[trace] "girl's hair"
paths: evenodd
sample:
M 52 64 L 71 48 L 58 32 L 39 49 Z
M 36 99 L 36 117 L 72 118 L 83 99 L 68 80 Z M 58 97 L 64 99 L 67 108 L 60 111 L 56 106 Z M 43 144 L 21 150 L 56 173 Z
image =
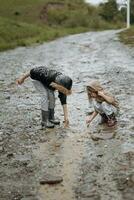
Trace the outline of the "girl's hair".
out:
M 103 89 L 99 82 L 98 81 L 94 81 L 92 82 L 88 85 L 86 87 L 88 98 L 89 102 L 93 101 L 92 100 L 91 92 L 92 93 L 93 92 L 97 94 L 98 94 L 98 91 L 103 90 Z M 98 97 L 97 96 L 97 98 L 98 98 Z
M 100 81 L 94 81 L 90 83 L 87 87 L 88 89 L 94 92 L 94 91 L 99 92 L 97 91 L 103 90 L 103 88 L 99 82 Z
M 92 102 L 92 98 L 91 93 L 94 92 L 96 92 L 92 90 L 91 92 L 91 87 L 90 89 L 88 85 L 86 88 L 88 99 L 90 103 Z

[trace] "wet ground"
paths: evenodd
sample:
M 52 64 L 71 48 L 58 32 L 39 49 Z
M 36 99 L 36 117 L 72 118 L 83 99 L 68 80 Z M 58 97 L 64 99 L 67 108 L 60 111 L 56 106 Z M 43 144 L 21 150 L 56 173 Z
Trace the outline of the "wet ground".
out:
M 19 48 L 6 52 L 0 53 L 0 66 L 1 72 L 0 77 L 0 104 L 1 108 L 0 119 L 1 123 L 0 136 L 0 200 L 86 200 L 132 200 L 134 195 L 134 111 L 133 107 L 134 103 L 134 91 L 133 87 L 134 83 L 134 50 L 121 44 L 118 39 L 117 31 L 106 31 L 102 32 L 94 32 L 75 35 L 59 39 L 55 41 L 38 46 L 26 48 Z M 58 70 L 61 70 L 72 77 L 74 81 L 73 90 L 73 94 L 68 99 L 68 103 L 70 119 L 70 127 L 65 130 L 62 123 L 63 119 L 61 106 L 56 93 L 56 114 L 61 120 L 61 125 L 53 130 L 41 130 L 40 123 L 40 99 L 33 86 L 31 80 L 27 80 L 23 85 L 19 87 L 15 85 L 15 79 L 36 65 L 46 65 Z M 104 87 L 116 96 L 120 103 L 120 111 L 118 117 L 118 126 L 109 130 L 107 127 L 98 125 L 99 117 L 87 128 L 85 122 L 85 117 L 88 111 L 92 111 L 92 107 L 88 103 L 85 89 L 85 85 L 92 80 L 98 80 L 102 83 Z M 49 184 L 45 184 L 46 178 Z M 53 180 L 56 184 L 50 184 Z

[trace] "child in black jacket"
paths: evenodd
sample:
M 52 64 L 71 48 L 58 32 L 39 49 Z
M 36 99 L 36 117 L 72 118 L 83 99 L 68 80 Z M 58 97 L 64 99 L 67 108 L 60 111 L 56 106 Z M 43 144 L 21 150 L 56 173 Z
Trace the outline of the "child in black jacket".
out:
M 42 119 L 42 123 L 41 121 L 42 127 L 49 128 L 53 128 L 54 126 L 54 124 L 59 124 L 60 122 L 56 120 L 55 120 L 54 116 L 55 100 L 54 91 L 57 90 L 58 90 L 59 94 L 58 96 L 63 107 L 64 119 L 64 124 L 66 128 L 69 124 L 68 116 L 67 101 L 67 95 L 69 95 L 73 92 L 71 91 L 72 85 L 72 80 L 70 77 L 66 76 L 61 73 L 43 66 L 39 67 L 36 67 L 30 70 L 31 71 L 23 75 L 18 79 L 17 79 L 16 83 L 20 85 L 29 77 L 32 79 L 35 87 L 40 94 L 41 96 L 41 103 Z

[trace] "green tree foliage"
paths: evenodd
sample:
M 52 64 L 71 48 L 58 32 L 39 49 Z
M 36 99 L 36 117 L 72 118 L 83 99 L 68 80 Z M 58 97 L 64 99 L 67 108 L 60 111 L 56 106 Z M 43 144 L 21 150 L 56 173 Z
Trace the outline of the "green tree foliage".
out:
M 130 2 L 131 12 L 130 10 L 131 14 L 131 23 L 133 23 L 134 25 L 134 0 L 131 0 Z
M 102 16 L 102 18 L 103 18 L 108 21 L 110 22 L 115 20 L 113 19 L 116 19 L 117 14 L 118 16 L 118 9 L 117 5 L 116 0 L 108 0 L 108 2 L 100 4 L 100 16 Z
M 134 0 L 130 0 L 130 18 L 131 24 L 134 24 Z M 126 20 L 127 16 L 127 5 L 126 3 L 126 7 L 122 7 L 120 11 L 120 16 L 122 17 L 123 21 L 126 21 L 127 19 Z

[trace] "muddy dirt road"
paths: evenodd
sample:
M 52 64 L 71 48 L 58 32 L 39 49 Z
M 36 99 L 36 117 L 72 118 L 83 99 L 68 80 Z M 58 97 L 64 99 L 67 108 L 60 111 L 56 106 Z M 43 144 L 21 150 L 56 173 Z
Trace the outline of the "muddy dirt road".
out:
M 6 52 L 0 53 L 0 67 L 1 71 L 0 76 L 0 104 L 1 108 L 0 119 L 1 124 L 0 135 L 0 200 L 85 200 L 132 200 L 134 196 L 134 97 L 134 49 L 125 46 L 119 42 L 117 33 L 120 31 L 105 31 L 103 32 L 94 32 L 75 35 L 63 38 L 38 46 L 26 48 L 19 48 Z M 16 78 L 36 65 L 46 65 L 56 69 L 61 70 L 72 77 L 74 81 L 73 90 L 73 95 L 68 98 L 68 104 L 70 112 L 70 127 L 66 129 L 63 128 L 62 119 L 63 121 L 62 109 L 56 93 L 56 111 L 57 115 L 61 120 L 61 125 L 53 130 L 40 130 L 40 110 L 39 97 L 34 88 L 31 81 L 27 80 L 24 85 L 19 87 L 14 84 Z M 92 109 L 88 102 L 85 90 L 86 83 L 95 79 L 99 80 L 107 90 L 115 94 L 120 102 L 120 112 L 118 118 L 118 125 L 115 129 L 110 129 L 98 125 L 99 117 L 94 121 L 89 128 L 86 127 L 85 120 L 86 113 Z M 52 185 L 48 184 L 43 184 L 46 180 L 60 182 Z

